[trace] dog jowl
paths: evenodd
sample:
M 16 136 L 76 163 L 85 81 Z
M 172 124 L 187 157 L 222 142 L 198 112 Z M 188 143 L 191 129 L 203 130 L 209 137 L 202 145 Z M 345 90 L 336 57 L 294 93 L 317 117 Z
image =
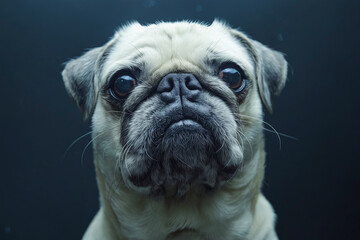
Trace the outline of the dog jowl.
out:
M 262 120 L 263 116 L 262 103 L 268 111 L 272 112 L 271 95 L 280 93 L 285 84 L 287 72 L 287 64 L 282 54 L 271 49 L 218 21 L 208 25 L 185 22 L 161 23 L 144 26 L 137 23 L 132 23 L 118 30 L 111 40 L 101 47 L 95 48 L 66 64 L 63 74 L 66 89 L 81 110 L 85 119 L 92 118 L 94 157 L 101 202 L 100 210 L 84 235 L 85 239 L 278 239 L 274 230 L 275 215 L 271 206 L 261 193 L 265 157 Z

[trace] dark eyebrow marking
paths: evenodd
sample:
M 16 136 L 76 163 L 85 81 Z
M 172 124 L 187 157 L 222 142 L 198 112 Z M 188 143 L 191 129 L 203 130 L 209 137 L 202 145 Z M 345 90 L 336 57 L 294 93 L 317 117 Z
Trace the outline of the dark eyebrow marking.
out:
M 133 60 L 134 62 L 138 60 L 144 56 L 144 54 L 140 52 L 136 55 L 134 55 L 136 56 L 132 58 L 132 62 Z

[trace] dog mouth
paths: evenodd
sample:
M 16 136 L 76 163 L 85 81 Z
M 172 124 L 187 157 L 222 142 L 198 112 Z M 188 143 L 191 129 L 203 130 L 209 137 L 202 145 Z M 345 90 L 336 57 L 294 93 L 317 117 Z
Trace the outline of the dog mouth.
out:
M 128 178 L 133 189 L 143 188 L 150 189 L 149 194 L 153 196 L 165 195 L 170 196 L 183 197 L 191 189 L 201 190 L 203 192 L 211 192 L 218 188 L 221 180 L 227 180 L 234 174 L 239 165 L 224 166 L 219 162 L 218 149 L 220 148 L 211 131 L 200 123 L 192 119 L 177 119 L 169 124 L 162 127 L 162 134 L 158 134 L 158 138 L 153 140 L 152 151 L 148 151 L 149 159 L 144 159 L 138 162 L 143 165 L 148 165 L 142 168 L 147 170 L 140 173 L 134 171 Z
M 165 135 L 168 134 L 177 134 L 181 132 L 179 131 L 196 131 L 203 128 L 201 124 L 191 119 L 182 119 L 171 124 L 165 131 Z

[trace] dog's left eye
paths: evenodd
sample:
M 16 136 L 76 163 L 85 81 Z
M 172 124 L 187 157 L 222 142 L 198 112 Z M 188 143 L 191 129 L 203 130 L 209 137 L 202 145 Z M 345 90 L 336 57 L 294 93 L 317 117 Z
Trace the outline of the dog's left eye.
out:
M 237 69 L 229 67 L 230 68 L 223 68 L 219 73 L 219 78 L 223 80 L 234 92 L 238 93 L 242 91 L 245 87 L 246 83 L 246 81 L 243 77 L 241 73 Z
M 125 74 L 123 75 L 117 76 L 111 80 L 109 92 L 112 97 L 118 100 L 124 100 L 136 86 L 136 79 L 129 75 Z

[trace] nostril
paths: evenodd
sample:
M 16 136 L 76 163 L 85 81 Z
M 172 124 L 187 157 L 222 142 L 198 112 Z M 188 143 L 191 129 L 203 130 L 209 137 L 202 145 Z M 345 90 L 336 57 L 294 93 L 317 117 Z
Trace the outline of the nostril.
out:
M 172 91 L 172 90 L 174 87 L 174 80 L 173 78 L 169 78 L 167 81 L 167 84 L 165 86 L 164 91 L 168 92 Z
M 159 94 L 161 100 L 167 103 L 170 103 L 175 102 L 179 94 L 179 81 L 176 74 L 168 74 L 161 80 L 158 86 L 157 91 Z
M 158 87 L 158 92 L 171 92 L 173 90 L 174 86 L 174 82 L 173 78 L 166 78 L 164 82 L 163 80 L 160 85 Z
M 172 103 L 177 99 L 181 100 L 182 99 L 186 99 L 191 101 L 195 101 L 201 93 L 202 87 L 200 83 L 197 79 L 193 74 L 183 73 L 171 73 L 162 78 L 157 88 L 157 92 L 158 92 L 161 100 L 168 103 Z
M 186 76 L 185 81 L 185 86 L 190 90 L 201 90 L 201 86 L 199 82 L 199 81 L 196 80 L 195 77 L 190 76 Z

